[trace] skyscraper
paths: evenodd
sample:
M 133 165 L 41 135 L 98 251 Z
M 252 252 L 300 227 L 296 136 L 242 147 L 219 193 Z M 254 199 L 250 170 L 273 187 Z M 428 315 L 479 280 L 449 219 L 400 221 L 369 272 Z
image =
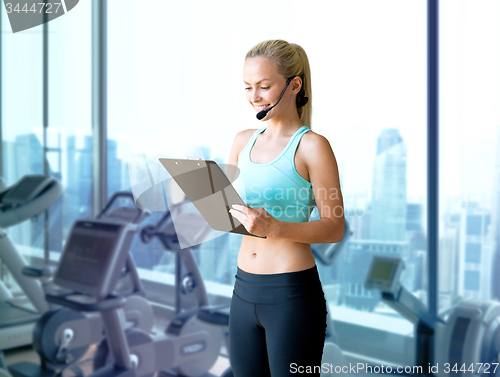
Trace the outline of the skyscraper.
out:
M 440 309 L 446 309 L 452 306 L 452 301 L 457 294 L 457 288 L 456 284 L 457 276 L 457 271 L 458 247 L 457 243 L 459 239 L 458 231 L 460 229 L 452 223 L 447 223 L 446 227 L 440 236 L 439 245 L 439 257 L 438 261 L 439 275 L 439 303 Z
M 92 173 L 92 136 L 81 137 L 74 135 L 67 137 L 67 143 L 66 162 L 67 170 L 65 174 L 67 184 L 65 188 L 66 212 L 66 226 L 68 231 L 74 220 L 81 218 L 90 217 Z
M 460 233 L 458 267 L 458 294 L 463 297 L 487 300 L 491 299 L 491 284 L 492 274 L 491 267 L 493 258 L 490 241 L 487 234 L 491 220 L 491 216 L 486 209 L 479 207 L 478 203 L 470 201 L 464 201 L 462 205 L 460 220 Z
M 407 197 L 406 160 L 406 146 L 397 129 L 384 129 L 379 137 L 377 141 L 377 149 L 374 166 L 373 181 L 371 204 L 371 226 L 370 239 L 384 241 L 405 241 L 406 231 L 406 208 Z
M 407 203 L 407 212 L 406 237 L 409 244 L 409 256 L 406 261 L 407 267 L 407 274 L 410 275 L 410 270 L 412 275 L 410 280 L 408 280 L 409 285 L 406 288 L 413 292 L 425 289 L 426 284 L 425 273 L 426 268 L 427 241 L 426 236 L 423 230 L 423 215 L 424 209 L 422 203 Z
M 117 146 L 118 144 L 116 140 L 108 139 L 107 142 L 107 151 L 108 173 L 108 198 L 117 191 L 120 191 L 122 188 L 122 161 L 118 158 L 117 153 Z

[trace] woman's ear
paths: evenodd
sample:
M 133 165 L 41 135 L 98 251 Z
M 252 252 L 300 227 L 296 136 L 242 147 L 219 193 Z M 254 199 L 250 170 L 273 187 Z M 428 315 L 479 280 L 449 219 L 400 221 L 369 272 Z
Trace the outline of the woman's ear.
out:
M 302 79 L 298 76 L 296 76 L 292 81 L 291 85 L 292 87 L 292 93 L 294 94 L 298 94 L 300 91 L 302 87 Z

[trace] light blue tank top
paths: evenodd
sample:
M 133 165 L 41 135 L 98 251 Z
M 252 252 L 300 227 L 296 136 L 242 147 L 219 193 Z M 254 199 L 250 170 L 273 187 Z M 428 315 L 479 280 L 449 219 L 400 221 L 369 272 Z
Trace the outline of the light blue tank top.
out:
M 303 134 L 311 130 L 307 127 L 303 126 L 295 132 L 279 156 L 269 163 L 261 164 L 253 163 L 250 158 L 250 152 L 259 134 L 263 132 L 267 127 L 262 128 L 256 131 L 238 157 L 238 165 L 245 191 L 246 203 L 251 207 L 263 207 L 276 219 L 288 222 L 307 222 L 311 213 L 315 206 L 315 202 L 311 183 L 299 175 L 295 169 L 294 158 L 298 144 Z

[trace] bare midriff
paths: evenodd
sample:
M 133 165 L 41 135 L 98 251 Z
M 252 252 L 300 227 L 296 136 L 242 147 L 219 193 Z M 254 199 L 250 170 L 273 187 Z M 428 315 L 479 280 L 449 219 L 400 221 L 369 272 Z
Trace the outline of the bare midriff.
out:
M 315 263 L 310 244 L 302 243 L 280 238 L 272 237 L 268 237 L 265 239 L 248 236 L 243 236 L 237 263 L 239 268 L 246 272 L 257 274 L 272 274 L 305 270 L 314 267 Z

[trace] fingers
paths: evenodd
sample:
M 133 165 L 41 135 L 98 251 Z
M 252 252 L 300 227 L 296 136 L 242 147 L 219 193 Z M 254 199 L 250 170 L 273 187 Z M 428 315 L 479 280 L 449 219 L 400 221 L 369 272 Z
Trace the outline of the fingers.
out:
M 232 216 L 241 221 L 242 214 L 238 211 L 234 209 L 230 209 L 229 212 Z
M 266 232 L 271 228 L 273 218 L 264 208 L 260 207 L 252 208 L 237 204 L 232 205 L 233 208 L 229 210 L 230 214 L 240 222 L 245 227 L 247 231 L 253 234 L 261 236 L 267 236 Z
M 245 213 L 247 215 L 249 215 L 252 211 L 253 210 L 249 207 L 243 205 L 237 204 L 233 204 L 232 207 L 235 210 Z
M 243 224 L 246 229 L 248 230 L 248 226 L 247 222 L 248 216 L 247 216 L 241 212 L 237 211 L 239 210 L 232 209 L 228 211 L 230 212 L 230 214 L 235 218 L 242 224 Z
M 270 217 L 270 214 L 262 207 L 255 207 L 253 208 L 245 206 L 238 204 L 234 204 L 232 205 L 233 209 L 229 211 L 229 212 L 233 214 L 239 212 L 240 212 L 251 218 L 255 219 L 259 217 L 263 217 L 266 218 Z
M 231 215 L 242 223 L 244 222 L 242 221 L 248 217 L 248 214 L 238 209 L 230 209 L 229 212 Z

